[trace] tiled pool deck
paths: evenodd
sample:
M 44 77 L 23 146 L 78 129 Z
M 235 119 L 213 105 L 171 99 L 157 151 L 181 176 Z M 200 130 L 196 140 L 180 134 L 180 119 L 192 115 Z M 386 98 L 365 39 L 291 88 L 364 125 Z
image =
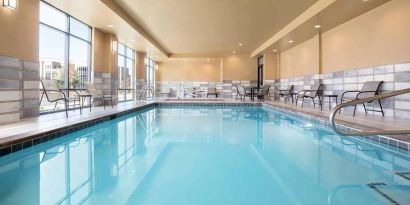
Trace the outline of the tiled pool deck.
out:
M 104 110 L 102 107 L 93 108 L 91 113 L 88 109 L 83 109 L 82 115 L 78 110 L 69 112 L 69 116 L 67 119 L 64 112 L 45 114 L 38 117 L 24 119 L 19 122 L 5 125 L 0 125 L 0 157 L 16 151 L 27 148 L 37 144 L 45 142 L 83 128 L 94 125 L 97 123 L 109 120 L 118 116 L 131 112 L 149 107 L 157 103 L 172 105 L 193 105 L 191 104 L 212 106 L 216 105 L 220 106 L 222 105 L 233 106 L 231 105 L 245 106 L 262 105 L 268 107 L 278 108 L 286 112 L 314 120 L 323 124 L 327 123 L 330 111 L 328 110 L 321 111 L 317 108 L 307 106 L 303 108 L 294 105 L 268 101 L 262 103 L 247 101 L 244 102 L 231 100 L 173 100 L 163 99 L 163 100 L 140 102 L 127 102 L 121 103 L 113 108 L 110 107 Z M 382 117 L 377 114 L 361 115 L 360 114 L 353 118 L 350 113 L 343 113 L 337 117 L 337 122 L 350 127 L 362 129 L 376 129 L 380 130 L 403 129 L 407 128 L 410 124 L 410 120 L 399 119 L 388 117 Z M 409 151 L 410 136 L 393 136 L 394 140 L 389 141 L 389 138 L 380 138 L 377 136 L 371 139 L 395 146 Z

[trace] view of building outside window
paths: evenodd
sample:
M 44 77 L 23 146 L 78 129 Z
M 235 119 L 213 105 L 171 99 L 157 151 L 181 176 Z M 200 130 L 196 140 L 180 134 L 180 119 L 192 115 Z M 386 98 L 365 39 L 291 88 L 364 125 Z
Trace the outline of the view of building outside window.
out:
M 91 27 L 42 1 L 40 4 L 40 33 L 39 37 L 40 45 L 40 78 L 43 80 L 50 80 L 52 84 L 61 89 L 85 89 L 85 83 L 91 80 Z M 64 108 L 64 103 L 50 103 L 44 96 L 40 106 L 40 112 L 59 110 Z M 66 95 L 74 95 L 75 93 L 66 91 Z M 41 91 L 40 96 L 44 93 Z
M 134 81 L 136 78 L 135 74 L 134 76 L 135 70 L 135 51 L 132 49 L 128 47 L 123 44 L 119 43 L 118 46 L 118 81 L 119 79 L 118 86 L 119 84 L 118 91 L 118 101 L 124 101 L 133 100 L 134 98 Z

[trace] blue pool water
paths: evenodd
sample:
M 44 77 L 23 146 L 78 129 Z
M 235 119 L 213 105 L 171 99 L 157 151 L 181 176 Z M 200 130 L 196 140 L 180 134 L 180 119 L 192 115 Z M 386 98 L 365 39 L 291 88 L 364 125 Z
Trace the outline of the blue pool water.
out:
M 355 139 L 347 138 L 341 139 L 326 127 L 287 115 L 275 110 L 258 107 L 173 107 L 156 107 L 121 117 L 71 134 L 0 159 L 0 205 L 27 204 L 87 204 L 110 205 L 159 204 L 197 205 L 208 204 L 217 205 L 239 204 L 262 205 L 266 204 L 283 205 L 359 205 L 410 204 L 410 159 L 407 153 L 391 150 Z

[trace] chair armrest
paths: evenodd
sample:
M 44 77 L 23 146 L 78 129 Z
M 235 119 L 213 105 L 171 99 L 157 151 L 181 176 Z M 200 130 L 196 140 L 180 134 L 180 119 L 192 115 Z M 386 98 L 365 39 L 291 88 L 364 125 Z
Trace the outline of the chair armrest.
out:
M 359 96 L 364 93 L 374 93 L 376 96 L 376 91 L 358 91 L 360 92 L 356 95 L 356 99 L 359 99 Z
M 73 92 L 78 96 L 80 96 L 79 92 L 77 91 L 79 90 L 71 89 L 58 89 L 61 91 L 68 91 L 68 93 Z
M 341 100 L 345 99 L 344 98 L 344 95 L 348 93 L 360 93 L 360 91 L 356 90 L 358 91 L 347 91 L 343 92 L 341 96 Z M 356 97 L 357 97 L 357 96 L 356 95 Z
M 302 90 L 297 92 L 297 96 L 305 96 L 306 94 L 307 93 L 312 91 L 310 90 Z M 303 95 L 301 95 L 299 94 L 303 93 Z

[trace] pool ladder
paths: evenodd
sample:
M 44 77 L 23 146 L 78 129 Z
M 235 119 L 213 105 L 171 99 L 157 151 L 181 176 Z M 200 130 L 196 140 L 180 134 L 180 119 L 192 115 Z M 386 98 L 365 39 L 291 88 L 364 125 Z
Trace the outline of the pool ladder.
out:
M 333 128 L 336 133 L 342 136 L 361 136 L 384 135 L 405 135 L 410 134 L 410 130 L 397 130 L 375 131 L 350 131 L 350 132 L 339 130 L 335 122 L 335 118 L 338 111 L 339 111 L 343 108 L 350 106 L 354 106 L 360 104 L 362 104 L 388 98 L 410 93 L 410 88 L 406 88 L 408 89 L 404 89 L 387 93 L 378 95 L 371 97 L 360 99 L 354 100 L 339 104 L 334 108 L 332 110 L 329 117 L 329 120 Z

